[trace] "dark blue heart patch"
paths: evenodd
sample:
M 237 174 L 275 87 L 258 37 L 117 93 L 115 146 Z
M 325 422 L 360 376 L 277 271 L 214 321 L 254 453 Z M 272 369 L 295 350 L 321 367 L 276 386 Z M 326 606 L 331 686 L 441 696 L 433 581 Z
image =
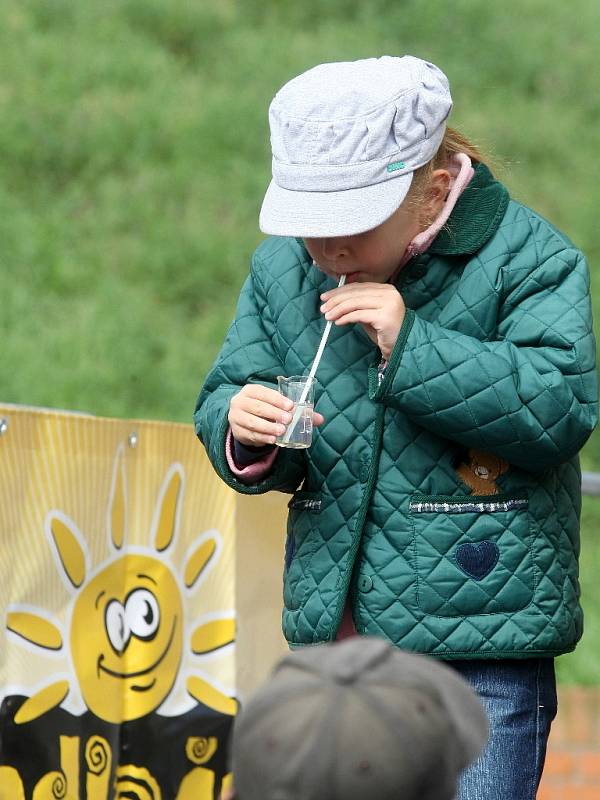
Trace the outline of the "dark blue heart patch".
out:
M 499 549 L 497 545 L 489 541 L 485 540 L 478 544 L 466 543 L 457 547 L 455 554 L 455 559 L 460 569 L 475 580 L 480 580 L 487 576 L 493 569 L 497 563 L 499 558 Z

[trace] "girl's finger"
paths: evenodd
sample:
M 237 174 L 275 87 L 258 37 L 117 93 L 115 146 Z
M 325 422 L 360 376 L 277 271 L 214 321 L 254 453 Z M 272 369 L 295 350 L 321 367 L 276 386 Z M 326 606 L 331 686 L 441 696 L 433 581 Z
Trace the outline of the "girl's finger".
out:
M 240 444 L 248 446 L 258 446 L 275 444 L 276 437 L 274 436 L 251 431 L 232 425 L 231 430 L 233 436 Z
M 239 398 L 233 405 L 241 410 L 253 416 L 272 421 L 287 424 L 290 422 L 292 417 L 291 412 L 279 406 L 274 405 L 269 402 L 245 396 Z
M 234 437 L 242 443 L 250 444 L 261 443 L 266 443 L 275 444 L 275 436 L 282 435 L 285 431 L 285 426 L 281 423 L 271 422 L 239 410 L 236 413 L 230 414 L 230 423 Z
M 314 411 L 313 416 L 313 424 L 314 426 L 318 426 L 322 425 L 325 421 L 324 417 L 319 413 Z
M 386 285 L 372 282 L 357 282 L 346 284 L 342 287 L 338 287 L 327 291 L 321 294 L 320 296 L 322 300 L 327 300 L 333 297 L 337 297 L 354 293 L 367 289 L 385 289 Z
M 371 309 L 358 309 L 344 314 L 336 319 L 334 320 L 335 325 L 343 325 L 353 323 L 359 323 L 372 326 L 375 328 L 376 323 L 379 321 L 379 315 Z
M 350 290 L 350 286 L 348 291 L 338 290 L 330 295 L 322 295 L 321 298 L 324 304 L 334 304 L 348 298 L 367 293 L 375 293 L 380 294 L 377 285 L 373 284 L 353 284 L 355 288 L 354 291 Z
M 338 319 L 343 315 L 353 311 L 364 310 L 381 310 L 382 306 L 381 299 L 376 297 L 367 295 L 354 298 L 348 298 L 329 308 L 325 313 L 325 320 L 334 320 Z
M 251 398 L 262 401 L 268 404 L 276 406 L 281 409 L 290 410 L 293 408 L 293 403 L 290 399 L 285 397 L 276 390 L 271 388 L 265 387 L 260 384 L 246 384 L 236 397 Z
M 389 293 L 380 291 L 376 288 L 371 289 L 365 289 L 355 293 L 330 298 L 321 305 L 320 309 L 323 314 L 343 304 L 352 303 L 357 306 L 362 305 L 382 305 L 389 301 L 391 297 Z

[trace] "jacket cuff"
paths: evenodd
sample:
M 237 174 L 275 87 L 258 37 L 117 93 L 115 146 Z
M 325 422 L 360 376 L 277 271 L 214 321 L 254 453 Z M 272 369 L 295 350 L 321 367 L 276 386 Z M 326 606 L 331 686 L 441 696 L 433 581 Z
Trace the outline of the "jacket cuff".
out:
M 369 367 L 369 396 L 371 400 L 378 401 L 384 400 L 392 385 L 397 371 L 400 365 L 409 335 L 414 323 L 415 317 L 415 312 L 411 309 L 407 309 L 405 315 L 398 337 L 384 372 L 380 374 L 379 367 L 379 361 Z
M 246 448 L 234 439 L 231 428 L 227 428 L 225 443 L 225 454 L 229 468 L 234 476 L 240 481 L 249 485 L 259 482 L 269 473 L 278 454 L 276 446 L 265 448 Z M 244 463 L 240 460 L 238 455 L 242 455 Z
M 287 450 L 277 447 L 273 457 L 273 463 L 267 473 L 260 478 L 253 476 L 252 482 L 247 482 L 232 471 L 227 454 L 227 448 L 229 424 L 225 413 L 220 422 L 211 434 L 209 448 L 207 448 L 208 455 L 216 471 L 228 486 L 238 492 L 251 495 L 264 493 L 271 490 L 290 492 L 294 491 L 302 480 L 303 467 L 299 462 L 305 459 L 304 450 Z
M 242 469 L 247 466 L 261 460 L 262 457 L 270 455 L 275 449 L 275 445 L 250 446 L 240 443 L 232 434 L 232 454 L 234 462 L 238 469 Z

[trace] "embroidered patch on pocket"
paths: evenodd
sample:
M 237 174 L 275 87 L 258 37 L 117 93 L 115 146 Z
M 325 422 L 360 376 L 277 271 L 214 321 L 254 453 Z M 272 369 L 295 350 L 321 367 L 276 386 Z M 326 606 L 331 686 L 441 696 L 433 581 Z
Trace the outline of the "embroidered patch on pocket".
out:
M 480 580 L 489 575 L 499 560 L 499 549 L 497 545 L 489 541 L 485 540 L 477 544 L 469 543 L 465 543 L 458 546 L 455 552 L 455 560 L 460 569 L 475 580 Z

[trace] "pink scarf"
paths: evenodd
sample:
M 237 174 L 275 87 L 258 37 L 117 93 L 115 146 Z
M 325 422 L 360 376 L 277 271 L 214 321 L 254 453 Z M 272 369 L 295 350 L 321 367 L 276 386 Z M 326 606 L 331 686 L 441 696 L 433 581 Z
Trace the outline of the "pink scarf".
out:
M 449 192 L 439 215 L 429 227 L 414 237 L 407 247 L 397 270 L 392 277 L 392 283 L 400 271 L 410 259 L 417 255 L 424 253 L 429 247 L 447 221 L 458 199 L 474 175 L 474 170 L 470 159 L 466 154 L 460 153 L 454 156 L 447 169 L 451 176 Z

